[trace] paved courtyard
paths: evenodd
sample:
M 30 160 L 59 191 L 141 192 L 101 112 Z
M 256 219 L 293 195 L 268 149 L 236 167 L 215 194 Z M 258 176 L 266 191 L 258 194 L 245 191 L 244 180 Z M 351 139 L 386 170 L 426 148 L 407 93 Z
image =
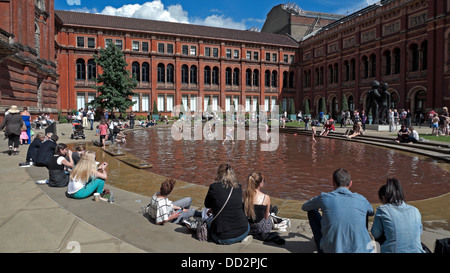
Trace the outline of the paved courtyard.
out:
M 115 204 L 103 202 L 95 203 L 90 198 L 83 200 L 67 199 L 64 194 L 65 189 L 51 188 L 46 185 L 37 185 L 35 181 L 48 178 L 47 168 L 37 167 L 22 168 L 17 165 L 25 160 L 27 146 L 20 146 L 20 155 L 10 156 L 1 152 L 0 185 L 0 252 L 24 253 L 49 252 L 142 253 L 140 252 L 161 253 L 175 252 L 183 253 L 315 253 L 315 246 L 305 213 L 300 210 L 302 202 L 293 200 L 282 200 L 274 198 L 273 202 L 279 206 L 282 216 L 289 217 L 292 221 L 291 230 L 280 234 L 286 241 L 285 246 L 253 240 L 228 246 L 217 245 L 210 242 L 200 242 L 184 227 L 172 224 L 158 226 L 151 223 L 142 214 L 142 208 L 149 203 L 150 196 L 140 194 L 138 189 L 133 192 L 106 184 L 115 193 Z M 422 240 L 433 251 L 435 239 L 450 237 L 449 217 L 450 193 L 428 200 L 412 202 L 422 213 L 424 228 Z M 194 204 L 200 207 L 208 188 L 179 181 L 171 197 L 174 201 L 178 197 L 191 196 L 194 200 Z M 131 167 L 122 163 L 120 168 L 129 168 L 128 176 L 122 179 L 140 179 L 151 182 L 156 191 L 164 177 Z M 91 139 L 98 139 L 92 130 L 84 130 L 87 136 L 86 140 L 70 140 L 71 127 L 69 124 L 62 124 L 56 129 L 62 143 L 90 143 Z M 107 160 L 117 160 L 97 148 L 89 147 Z M 388 136 L 390 133 L 369 131 L 369 135 Z M 7 139 L 0 142 L 0 151 L 7 150 Z M 418 133 L 429 132 L 429 127 L 422 127 Z M 449 171 L 449 163 L 442 163 L 442 167 Z

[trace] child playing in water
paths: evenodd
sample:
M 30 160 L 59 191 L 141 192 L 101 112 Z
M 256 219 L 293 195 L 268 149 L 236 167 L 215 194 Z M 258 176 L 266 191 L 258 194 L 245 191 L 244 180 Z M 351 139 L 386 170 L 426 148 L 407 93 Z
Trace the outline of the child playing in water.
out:
M 229 127 L 231 128 L 227 128 L 226 133 L 226 137 L 222 143 L 223 145 L 227 139 L 230 139 L 232 142 L 232 144 L 235 144 L 233 136 L 234 127 Z
M 316 128 L 315 126 L 312 126 L 312 141 L 316 143 L 318 141 L 315 140 Z

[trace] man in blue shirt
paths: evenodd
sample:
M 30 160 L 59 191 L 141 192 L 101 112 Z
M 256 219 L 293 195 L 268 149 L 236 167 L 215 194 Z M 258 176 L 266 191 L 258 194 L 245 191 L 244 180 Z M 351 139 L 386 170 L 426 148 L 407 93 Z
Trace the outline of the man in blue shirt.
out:
M 373 251 L 374 247 L 367 229 L 367 217 L 374 214 L 373 208 L 366 198 L 361 195 L 356 193 L 352 193 L 349 189 L 352 185 L 350 173 L 347 170 L 340 168 L 333 173 L 333 181 L 334 191 L 327 193 L 323 193 L 313 198 L 302 206 L 302 210 L 308 211 L 308 218 L 315 240 L 317 246 L 318 252 L 333 253 L 365 253 Z M 320 208 L 322 215 L 318 212 Z

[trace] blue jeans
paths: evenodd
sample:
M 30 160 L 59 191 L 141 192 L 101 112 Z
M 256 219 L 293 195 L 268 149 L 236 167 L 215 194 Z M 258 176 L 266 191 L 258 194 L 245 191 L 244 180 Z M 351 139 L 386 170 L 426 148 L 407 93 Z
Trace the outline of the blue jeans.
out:
M 208 230 L 210 234 L 211 239 L 215 242 L 219 244 L 228 245 L 240 242 L 245 239 L 248 235 L 250 230 L 250 226 L 248 223 L 248 228 L 246 232 L 243 234 L 235 238 L 225 239 L 221 239 L 217 237 L 217 235 L 212 232 L 210 232 L 210 230 L 211 220 L 208 224 Z
M 78 199 L 83 199 L 88 197 L 94 193 L 95 192 L 102 194 L 105 182 L 103 179 L 98 178 L 94 180 L 89 182 L 82 188 L 70 196 L 73 198 Z
M 191 209 L 190 206 L 192 202 L 192 198 L 190 197 L 186 197 L 179 200 L 173 202 L 172 204 L 176 206 L 181 207 L 185 209 L 189 209 L 189 211 L 187 212 L 183 211 L 181 212 L 179 217 L 172 221 L 172 223 L 179 224 L 182 219 L 187 219 L 194 215 L 195 213 L 195 209 Z
M 90 129 L 93 130 L 94 119 L 89 119 L 90 125 Z

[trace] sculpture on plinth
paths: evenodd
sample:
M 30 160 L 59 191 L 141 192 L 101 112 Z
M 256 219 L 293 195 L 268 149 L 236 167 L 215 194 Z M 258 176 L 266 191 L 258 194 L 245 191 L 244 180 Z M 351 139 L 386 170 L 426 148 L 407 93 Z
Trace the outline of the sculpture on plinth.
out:
M 376 80 L 371 83 L 372 89 L 368 91 L 367 100 L 367 113 L 371 114 L 373 119 L 372 124 L 384 124 L 382 125 L 388 124 L 388 114 L 390 102 L 390 95 L 388 91 L 388 84 L 386 83 L 381 84 Z

